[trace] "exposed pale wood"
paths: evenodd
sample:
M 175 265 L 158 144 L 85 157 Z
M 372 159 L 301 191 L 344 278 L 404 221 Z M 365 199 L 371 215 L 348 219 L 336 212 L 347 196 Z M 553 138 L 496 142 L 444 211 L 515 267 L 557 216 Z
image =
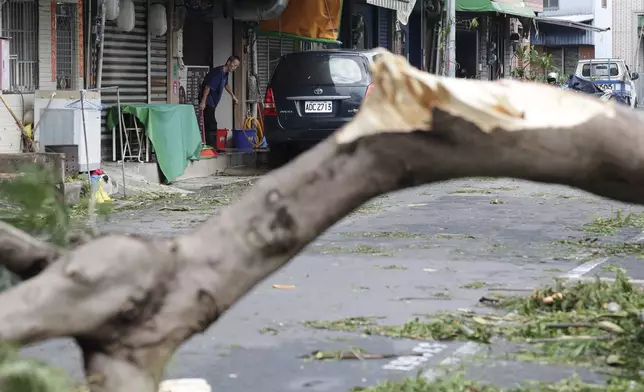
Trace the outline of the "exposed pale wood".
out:
M 91 386 L 94 392 L 152 392 L 161 378 L 165 364 L 179 345 L 196 333 L 204 331 L 249 290 L 287 262 L 326 229 L 372 197 L 405 187 L 462 177 L 481 176 L 503 176 L 570 185 L 622 201 L 644 203 L 644 135 L 640 114 L 580 95 L 537 84 L 475 82 L 440 78 L 419 72 L 387 52 L 374 70 L 376 87 L 354 120 L 346 127 L 287 166 L 266 175 L 240 200 L 190 234 L 163 241 L 152 241 L 132 236 L 106 236 L 81 245 L 65 254 L 32 240 L 16 241 L 21 235 L 6 229 L 0 232 L 0 262 L 16 271 L 25 271 L 40 260 L 59 259 L 37 276 L 0 295 L 0 340 L 24 344 L 61 336 L 75 336 L 84 354 L 88 374 L 98 381 Z

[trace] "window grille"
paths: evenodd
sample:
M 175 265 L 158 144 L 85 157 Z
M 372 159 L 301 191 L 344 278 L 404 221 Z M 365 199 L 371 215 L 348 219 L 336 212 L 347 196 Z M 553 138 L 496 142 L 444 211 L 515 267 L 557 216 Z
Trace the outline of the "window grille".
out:
M 76 26 L 76 4 L 70 3 L 57 3 L 56 8 L 56 81 L 58 90 L 70 90 L 74 89 L 75 74 L 74 70 L 76 47 L 77 47 Z
M 10 75 L 12 88 L 18 90 L 25 92 L 30 92 L 38 89 L 38 4 L 37 0 L 6 0 L 2 5 L 1 12 L 2 16 L 1 35 L 10 38 Z

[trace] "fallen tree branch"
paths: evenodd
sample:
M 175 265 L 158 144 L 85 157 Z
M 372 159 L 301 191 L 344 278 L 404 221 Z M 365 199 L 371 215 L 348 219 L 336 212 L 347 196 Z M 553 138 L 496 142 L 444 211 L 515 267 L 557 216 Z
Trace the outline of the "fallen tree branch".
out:
M 53 245 L 45 243 L 14 227 L 4 222 L 0 221 L 0 265 L 4 266 L 10 271 L 24 279 L 28 279 L 38 274 L 61 255 L 62 251 Z
M 545 85 L 507 81 L 493 83 L 440 78 L 411 68 L 403 59 L 385 52 L 374 68 L 374 88 L 353 121 L 324 142 L 297 158 L 294 162 L 261 178 L 240 201 L 224 210 L 191 234 L 159 242 L 131 236 L 106 236 L 81 245 L 69 252 L 61 255 L 33 242 L 29 256 L 19 256 L 20 243 L 13 241 L 0 242 L 10 253 L 0 261 L 15 271 L 23 271 L 42 257 L 58 260 L 34 278 L 0 294 L 0 340 L 24 344 L 61 336 L 73 336 L 83 351 L 87 375 L 98 381 L 91 385 L 93 392 L 153 392 L 161 378 L 166 363 L 178 346 L 194 334 L 205 330 L 254 286 L 281 267 L 326 229 L 369 199 L 388 192 L 421 184 L 473 176 L 504 176 L 543 182 L 566 184 L 618 200 L 644 203 L 644 134 L 639 113 Z

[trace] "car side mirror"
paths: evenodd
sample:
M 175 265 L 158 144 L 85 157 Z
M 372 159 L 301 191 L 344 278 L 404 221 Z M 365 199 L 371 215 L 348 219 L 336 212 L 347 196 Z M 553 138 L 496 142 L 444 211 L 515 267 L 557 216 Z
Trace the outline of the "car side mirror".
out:
M 639 74 L 637 72 L 633 72 L 635 73 L 632 73 L 631 78 L 633 80 L 637 80 L 639 78 Z

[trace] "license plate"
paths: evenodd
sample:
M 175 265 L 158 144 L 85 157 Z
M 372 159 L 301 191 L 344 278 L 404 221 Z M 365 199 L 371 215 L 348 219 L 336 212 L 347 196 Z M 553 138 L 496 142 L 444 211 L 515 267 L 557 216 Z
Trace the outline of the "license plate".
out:
M 304 112 L 307 113 L 332 113 L 332 101 L 306 101 L 305 103 Z

